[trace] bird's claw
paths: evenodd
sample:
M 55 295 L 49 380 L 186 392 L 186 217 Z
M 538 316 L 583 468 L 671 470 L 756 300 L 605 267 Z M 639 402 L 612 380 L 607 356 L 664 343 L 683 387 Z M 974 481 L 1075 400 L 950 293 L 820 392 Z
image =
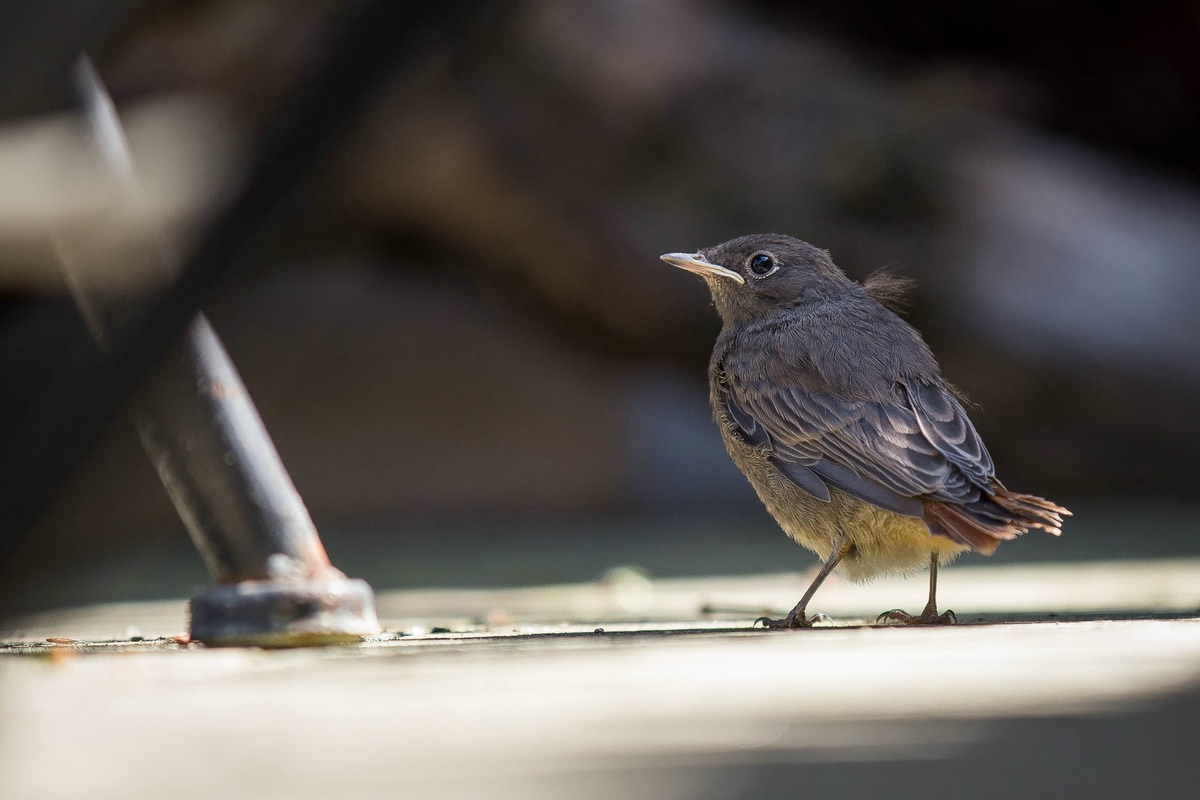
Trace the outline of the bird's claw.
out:
M 790 615 L 781 619 L 772 619 L 764 616 L 755 620 L 755 625 L 761 622 L 764 629 L 796 629 L 812 627 L 812 622 L 803 615 L 794 616 Z
M 936 608 L 927 608 L 919 615 L 911 615 L 901 609 L 893 609 L 877 616 L 876 624 L 881 624 L 889 622 L 896 622 L 906 625 L 950 625 L 957 624 L 957 618 L 953 611 L 948 610 L 940 615 L 936 613 Z
M 799 613 L 793 613 L 782 619 L 772 619 L 765 616 L 757 618 L 752 625 L 756 626 L 761 622 L 764 629 L 800 629 L 813 627 L 814 623 L 828 621 L 829 617 L 823 614 L 816 614 L 808 618 L 803 612 Z

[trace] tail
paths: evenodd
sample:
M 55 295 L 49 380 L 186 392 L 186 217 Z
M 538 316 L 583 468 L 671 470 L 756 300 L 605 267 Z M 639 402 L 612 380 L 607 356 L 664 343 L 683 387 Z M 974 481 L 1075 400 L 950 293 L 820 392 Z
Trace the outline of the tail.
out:
M 1061 534 L 1063 517 L 1072 515 L 1068 510 L 1040 497 L 1011 492 L 995 481 L 992 496 L 985 495 L 975 502 L 967 504 L 954 504 L 936 500 L 923 500 L 926 522 L 931 532 L 968 546 L 985 555 L 991 555 L 1002 541 L 1011 540 L 1035 527 L 1056 536 Z

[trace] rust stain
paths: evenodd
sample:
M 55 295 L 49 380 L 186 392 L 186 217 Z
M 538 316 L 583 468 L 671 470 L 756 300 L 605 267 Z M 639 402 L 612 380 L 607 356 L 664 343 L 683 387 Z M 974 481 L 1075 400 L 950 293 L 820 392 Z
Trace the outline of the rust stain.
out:
M 228 386 L 218 380 L 213 380 L 210 385 L 210 393 L 214 398 L 219 400 L 236 398 L 240 393 L 239 387 L 235 386 Z
M 54 648 L 49 651 L 49 660 L 52 665 L 59 666 L 72 661 L 80 656 L 77 650 L 73 648 Z

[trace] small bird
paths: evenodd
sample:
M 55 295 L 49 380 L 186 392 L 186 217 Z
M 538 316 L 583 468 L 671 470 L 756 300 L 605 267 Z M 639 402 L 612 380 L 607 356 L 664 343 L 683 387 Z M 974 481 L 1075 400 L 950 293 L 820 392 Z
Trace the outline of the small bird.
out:
M 922 336 L 892 310 L 903 282 L 883 272 L 860 284 L 848 278 L 833 262 L 828 252 L 789 236 L 757 233 L 692 253 L 669 253 L 661 260 L 704 277 L 723 324 L 709 363 L 710 402 L 728 453 L 786 534 L 825 560 L 823 566 L 794 609 L 783 620 L 760 619 L 769 628 L 812 627 L 806 605 L 833 570 L 856 582 L 887 573 L 912 573 L 930 566 L 929 602 L 919 616 L 895 609 L 878 618 L 910 624 L 947 624 L 956 621 L 952 611 L 938 615 L 936 600 L 937 568 L 970 549 L 990 556 L 1000 544 L 1034 528 L 1059 536 L 1066 509 L 1038 497 L 1008 491 L 995 477 L 992 459 Z

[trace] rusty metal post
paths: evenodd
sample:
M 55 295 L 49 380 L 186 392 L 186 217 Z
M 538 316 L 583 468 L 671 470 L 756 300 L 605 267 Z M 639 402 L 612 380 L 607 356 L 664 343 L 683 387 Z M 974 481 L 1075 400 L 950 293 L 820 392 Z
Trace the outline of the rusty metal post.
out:
M 133 404 L 133 416 L 144 446 L 191 537 L 219 585 L 190 599 L 191 637 L 207 643 L 281 645 L 352 641 L 379 631 L 372 591 L 366 581 L 349 579 L 331 565 L 311 519 L 229 357 L 207 319 L 198 314 L 183 339 L 139 393 Z
M 132 405 L 132 416 L 146 451 L 188 531 L 219 586 L 190 599 L 191 637 L 205 643 L 280 646 L 353 641 L 379 631 L 372 590 L 365 581 L 348 578 L 331 565 L 315 528 L 235 368 L 212 327 L 199 313 L 182 339 L 137 394 Z M 132 162 L 114 106 L 86 55 L 79 60 L 74 77 L 96 147 L 131 203 L 138 201 Z M 105 296 L 89 278 L 89 237 L 65 232 L 54 239 L 74 296 L 102 347 L 133 304 L 120 297 Z M 126 244 L 125 257 L 150 260 L 166 278 L 174 272 L 170 249 L 152 232 L 141 240 Z

